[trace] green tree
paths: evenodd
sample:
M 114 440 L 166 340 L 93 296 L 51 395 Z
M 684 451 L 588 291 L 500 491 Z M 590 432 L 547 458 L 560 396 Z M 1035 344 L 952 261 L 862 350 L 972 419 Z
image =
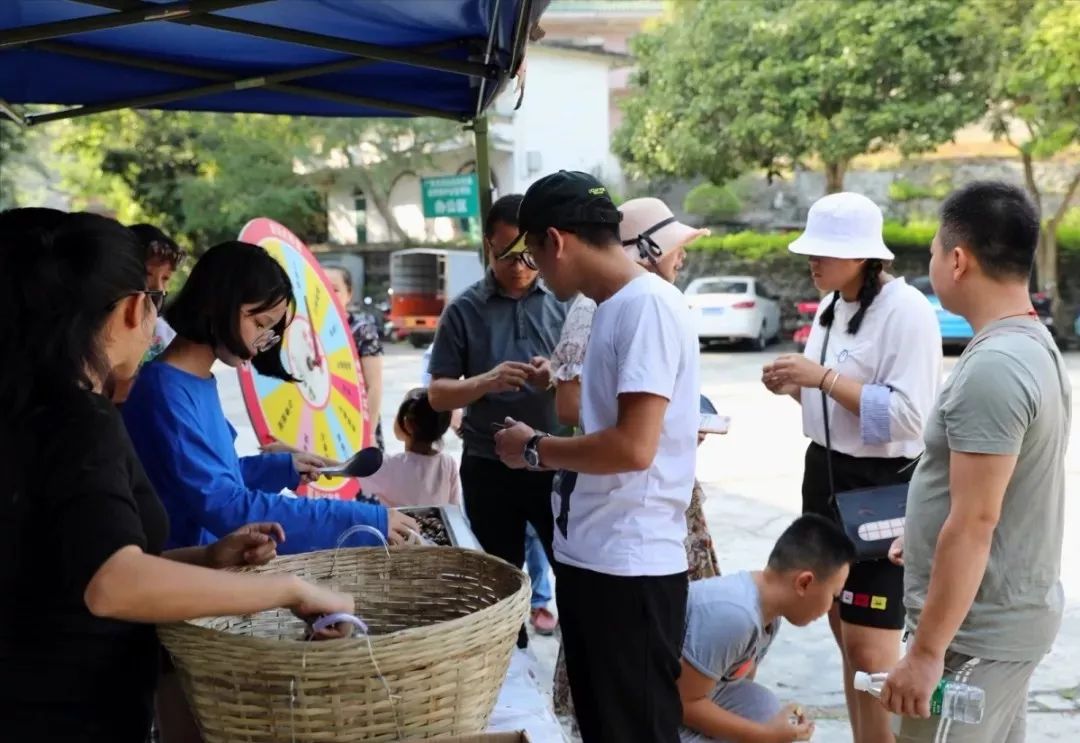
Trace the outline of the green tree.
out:
M 403 175 L 421 173 L 435 164 L 438 155 L 458 149 L 467 143 L 465 131 L 460 123 L 437 119 L 327 119 L 309 122 L 307 164 L 317 181 L 326 188 L 332 183 L 350 185 L 363 191 L 369 203 L 373 205 L 387 225 L 392 239 L 404 243 L 409 243 L 409 237 L 399 223 L 390 205 L 391 190 Z
M 0 117 L 0 209 L 9 208 L 15 204 L 15 161 L 25 148 L 24 130 L 12 122 Z
M 960 4 L 952 0 L 707 0 L 675 4 L 670 20 L 651 33 L 642 34 L 632 43 L 639 65 L 614 148 L 634 176 L 702 177 L 719 184 L 751 168 L 763 168 L 770 176 L 811 159 L 823 163 L 828 193 L 842 189 L 845 172 L 853 158 L 893 145 L 906 154 L 932 149 L 985 111 L 986 64 L 976 40 L 956 25 Z
M 315 186 L 293 170 L 296 155 L 306 150 L 304 123 L 288 117 L 127 110 L 56 123 L 56 144 L 64 186 L 72 196 L 75 208 L 105 208 L 123 222 L 151 221 L 199 250 L 235 236 L 247 220 L 264 215 L 286 224 L 303 239 L 313 242 L 325 240 L 325 202 Z
M 732 219 L 740 213 L 742 205 L 734 190 L 729 186 L 720 186 L 710 183 L 702 183 L 690 190 L 684 200 L 684 212 L 700 217 L 708 223 L 713 224 Z
M 1058 231 L 1080 189 L 1080 165 L 1075 165 L 1065 184 L 1058 207 L 1048 214 L 1044 191 L 1035 179 L 1035 163 L 1080 145 L 1080 3 L 1057 0 L 975 0 L 971 7 L 973 21 L 992 19 L 990 25 L 997 30 L 994 57 L 1000 61 L 992 93 L 992 122 L 995 133 L 1016 148 L 1022 163 L 1026 187 L 1042 213 L 1043 222 L 1036 262 L 1036 277 L 1040 290 L 1049 293 L 1060 307 Z

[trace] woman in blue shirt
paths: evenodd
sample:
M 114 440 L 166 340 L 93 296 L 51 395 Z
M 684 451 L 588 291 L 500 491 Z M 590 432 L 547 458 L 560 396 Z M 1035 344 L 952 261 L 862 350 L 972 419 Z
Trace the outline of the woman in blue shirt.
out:
M 250 521 L 276 521 L 283 525 L 289 538 L 279 551 L 294 553 L 333 547 L 343 532 L 357 524 L 373 525 L 393 543 L 404 541 L 415 524 L 408 516 L 377 505 L 326 499 L 294 498 L 279 493 L 315 479 L 324 461 L 308 453 L 273 453 L 241 458 L 235 453 L 236 430 L 226 421 L 211 368 L 217 360 L 235 368 L 249 360 L 261 374 L 293 381 L 281 362 L 282 337 L 294 311 L 292 287 L 287 273 L 262 247 L 240 242 L 227 242 L 214 247 L 199 259 L 180 294 L 166 312 L 166 318 L 178 336 L 157 360 L 143 368 L 123 410 L 123 417 L 140 459 L 166 507 L 172 526 L 169 546 L 206 544 Z M 360 541 L 371 545 L 375 537 L 361 535 Z

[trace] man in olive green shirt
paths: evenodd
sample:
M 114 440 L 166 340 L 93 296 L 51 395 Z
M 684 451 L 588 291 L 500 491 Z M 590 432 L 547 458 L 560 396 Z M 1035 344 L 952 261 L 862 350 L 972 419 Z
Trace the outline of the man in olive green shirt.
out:
M 975 183 L 949 197 L 942 208 L 941 226 L 931 248 L 930 278 L 943 307 L 966 318 L 977 333 L 942 390 L 925 432 L 926 451 L 910 484 L 903 554 L 909 644 L 907 655 L 890 675 L 881 696 L 883 705 L 904 717 L 898 740 L 911 742 L 1022 743 L 1024 736 L 1028 681 L 1042 657 L 1049 651 L 1060 625 L 1064 599 L 1059 578 L 1064 518 L 1064 461 L 1070 427 L 1071 391 L 1060 352 L 1032 309 L 1028 287 L 1039 231 L 1038 213 L 1022 191 L 1000 182 Z M 931 715 L 934 689 L 943 676 L 985 689 L 986 715 L 980 725 L 966 725 Z

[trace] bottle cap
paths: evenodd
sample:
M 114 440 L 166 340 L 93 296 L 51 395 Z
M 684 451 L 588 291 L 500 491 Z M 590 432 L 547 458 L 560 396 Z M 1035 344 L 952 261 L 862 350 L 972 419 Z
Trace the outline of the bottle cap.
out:
M 872 687 L 872 677 L 869 673 L 863 672 L 857 672 L 854 674 L 853 685 L 855 690 L 862 692 L 868 692 Z

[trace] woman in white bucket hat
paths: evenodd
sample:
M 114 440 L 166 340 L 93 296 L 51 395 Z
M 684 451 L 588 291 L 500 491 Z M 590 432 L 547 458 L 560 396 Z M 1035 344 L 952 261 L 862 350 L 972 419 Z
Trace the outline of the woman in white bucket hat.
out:
M 619 230 L 627 256 L 673 284 L 686 258 L 686 246 L 701 237 L 709 234 L 709 230 L 694 228 L 678 221 L 668 206 L 658 198 L 638 198 L 626 202 L 618 209 L 623 215 Z M 569 426 L 577 426 L 580 410 L 580 377 L 596 304 L 585 296 L 579 296 L 569 310 L 559 342 L 551 357 L 552 374 L 556 384 L 556 401 L 560 422 Z M 695 580 L 718 574 L 716 557 L 701 507 L 704 495 L 696 481 L 687 513 L 689 578 Z M 572 716 L 572 707 L 565 672 L 565 664 L 561 651 L 555 673 L 554 703 L 558 714 Z
M 772 393 L 789 395 L 802 404 L 804 434 L 812 440 L 806 454 L 802 494 L 804 510 L 837 519 L 832 493 L 908 482 L 923 448 L 922 432 L 939 388 L 942 357 L 941 335 L 934 310 L 922 293 L 884 270 L 894 257 L 882 239 L 883 215 L 873 201 L 856 193 L 838 193 L 821 198 L 810 208 L 805 232 L 788 247 L 792 253 L 807 256 L 815 287 L 828 295 L 821 305 L 803 355 L 784 355 L 763 369 L 763 383 Z M 903 568 L 884 559 L 855 563 L 839 602 L 830 614 L 830 623 L 843 655 L 845 692 L 855 743 L 880 743 L 893 740 L 889 716 L 872 696 L 853 691 L 854 671 L 887 672 L 898 662 L 903 622 Z

